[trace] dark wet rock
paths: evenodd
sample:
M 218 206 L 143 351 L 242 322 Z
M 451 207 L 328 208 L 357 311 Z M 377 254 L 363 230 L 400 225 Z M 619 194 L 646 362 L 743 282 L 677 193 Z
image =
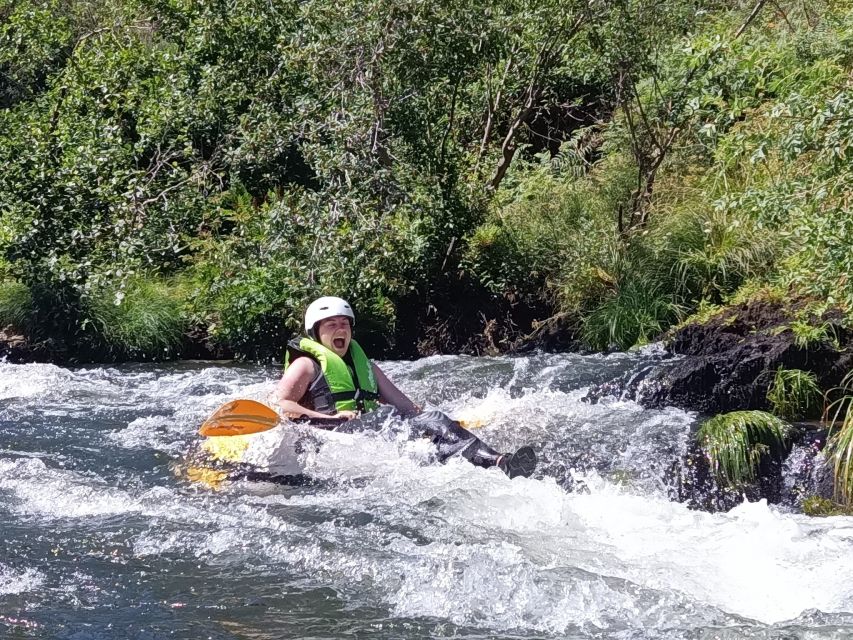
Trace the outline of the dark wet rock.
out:
M 532 321 L 530 333 L 520 337 L 510 347 L 510 352 L 524 353 L 536 350 L 548 352 L 563 352 L 580 350 L 581 346 L 575 335 L 573 320 L 567 314 L 559 314 L 540 321 Z
M 748 500 L 753 502 L 764 499 L 773 504 L 781 504 L 794 509 L 800 509 L 805 499 L 816 497 L 831 498 L 833 491 L 831 471 L 821 452 L 826 440 L 827 432 L 813 423 L 794 423 L 783 458 L 777 460 L 766 455 L 762 458 L 754 481 L 738 487 L 726 487 L 719 484 L 711 468 L 709 459 L 698 443 L 692 441 L 686 454 L 673 464 L 666 476 L 666 482 L 671 499 L 684 503 L 690 508 L 708 511 L 726 511 Z
M 822 390 L 832 389 L 853 367 L 853 341 L 839 318 L 828 315 L 810 320 L 826 329 L 826 339 L 812 342 L 807 347 L 799 344 L 790 326 L 798 310 L 796 302 L 786 308 L 765 302 L 755 302 L 729 309 L 703 324 L 692 324 L 681 328 L 668 337 L 663 358 L 648 362 L 616 379 L 591 389 L 585 398 L 593 403 L 606 396 L 634 399 L 650 409 L 672 406 L 699 412 L 702 417 L 739 410 L 770 410 L 767 392 L 779 367 L 814 372 Z M 670 497 L 693 508 L 711 511 L 727 510 L 745 501 L 764 499 L 796 509 L 801 508 L 804 500 L 815 496 L 830 497 L 832 493 L 831 473 L 821 452 L 826 440 L 826 431 L 818 421 L 796 423 L 783 459 L 763 458 L 755 482 L 735 488 L 721 487 L 714 476 L 706 454 L 694 440 L 666 475 Z
M 682 357 L 658 368 L 636 399 L 649 408 L 675 406 L 708 414 L 715 414 L 738 410 L 768 410 L 767 392 L 777 368 L 800 369 L 815 373 L 821 388 L 827 389 L 837 385 L 853 364 L 850 347 L 850 337 L 837 318 L 821 318 L 828 328 L 828 335 L 835 335 L 842 348 L 827 339 L 804 347 L 798 344 L 790 325 L 793 312 L 769 303 L 758 302 L 732 308 L 703 324 L 690 324 L 676 331 L 667 342 L 667 352 Z
M 782 484 L 782 503 L 801 510 L 807 500 L 816 498 L 829 499 L 833 498 L 834 488 L 832 466 L 821 452 L 826 443 L 828 433 L 825 428 L 814 428 L 814 425 L 800 423 L 795 435 L 793 445 L 783 465 Z
M 645 396 L 649 389 L 655 388 L 661 384 L 661 370 L 674 366 L 676 360 L 662 349 L 659 353 L 648 355 L 639 367 L 628 371 L 616 378 L 591 387 L 582 400 L 594 404 L 607 397 L 612 397 L 636 400 Z
M 0 331 L 0 356 L 10 362 L 17 363 L 26 361 L 31 350 L 30 346 L 24 337 L 13 332 L 5 331 Z
M 231 359 L 235 356 L 232 351 L 215 342 L 211 337 L 208 331 L 205 327 L 195 326 L 189 329 L 184 336 L 179 351 L 179 359 L 216 360 Z
M 64 346 L 50 339 L 39 342 L 31 342 L 26 337 L 8 327 L 0 332 L 0 357 L 8 362 L 16 364 L 34 362 L 45 362 L 64 361 L 66 354 Z

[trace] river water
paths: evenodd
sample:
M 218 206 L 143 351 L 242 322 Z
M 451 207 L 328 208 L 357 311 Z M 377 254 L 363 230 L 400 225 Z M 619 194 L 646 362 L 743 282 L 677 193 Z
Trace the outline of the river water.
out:
M 305 464 L 314 483 L 297 487 L 241 480 L 216 490 L 189 482 L 173 470 L 194 442 L 199 424 L 223 402 L 237 397 L 266 398 L 278 373 L 270 367 L 191 363 L 66 369 L 44 364 L 0 366 L 0 638 L 134 639 L 423 638 L 853 638 L 853 518 L 814 519 L 757 501 L 714 515 L 671 501 L 667 483 L 669 469 L 685 451 L 697 416 L 677 409 L 645 410 L 632 401 L 609 397 L 594 405 L 581 400 L 589 386 L 622 377 L 655 361 L 653 351 L 603 356 L 555 355 L 492 358 L 440 357 L 382 365 L 412 398 L 483 425 L 478 435 L 502 451 L 530 442 L 540 451 L 541 466 L 533 478 L 510 480 L 497 470 L 478 469 L 460 460 L 431 465 L 424 441 L 408 442 L 374 433 L 353 435 L 351 445 L 312 452 Z

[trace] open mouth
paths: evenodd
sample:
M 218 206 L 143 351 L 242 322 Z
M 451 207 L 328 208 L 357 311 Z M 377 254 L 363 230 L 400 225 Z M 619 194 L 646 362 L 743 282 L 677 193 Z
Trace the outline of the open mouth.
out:
M 346 342 L 344 338 L 334 338 L 333 340 L 333 344 L 336 348 L 343 349 L 345 346 Z

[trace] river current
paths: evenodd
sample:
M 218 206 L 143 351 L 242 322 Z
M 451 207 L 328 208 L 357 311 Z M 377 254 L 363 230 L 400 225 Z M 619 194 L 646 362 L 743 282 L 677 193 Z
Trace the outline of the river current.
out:
M 647 410 L 632 401 L 609 397 L 595 404 L 583 401 L 586 389 L 654 363 L 653 350 L 604 356 L 556 355 L 487 358 L 445 357 L 382 364 L 389 376 L 414 399 L 481 425 L 477 435 L 501 451 L 532 443 L 541 456 L 535 476 L 511 480 L 495 469 L 484 470 L 454 459 L 443 465 L 431 463 L 427 444 L 374 433 L 352 435 L 350 444 L 307 452 L 306 471 L 315 481 L 302 487 L 238 480 L 215 490 L 176 474 L 201 422 L 222 403 L 238 397 L 266 399 L 279 372 L 273 367 L 195 363 L 66 368 L 43 364 L 0 364 L 0 638 L 132 639 L 427 638 L 730 639 L 853 638 L 853 517 L 812 518 L 761 502 L 744 504 L 724 513 L 705 513 L 672 501 L 666 478 L 687 447 L 698 416 L 677 409 Z

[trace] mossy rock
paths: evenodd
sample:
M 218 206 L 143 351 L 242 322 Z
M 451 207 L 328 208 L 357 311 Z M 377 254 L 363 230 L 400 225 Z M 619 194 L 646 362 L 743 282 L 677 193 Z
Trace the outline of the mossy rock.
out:
M 803 501 L 802 507 L 804 514 L 815 517 L 824 517 L 844 515 L 853 515 L 853 506 L 846 506 L 836 503 L 829 499 L 817 496 L 811 496 Z

